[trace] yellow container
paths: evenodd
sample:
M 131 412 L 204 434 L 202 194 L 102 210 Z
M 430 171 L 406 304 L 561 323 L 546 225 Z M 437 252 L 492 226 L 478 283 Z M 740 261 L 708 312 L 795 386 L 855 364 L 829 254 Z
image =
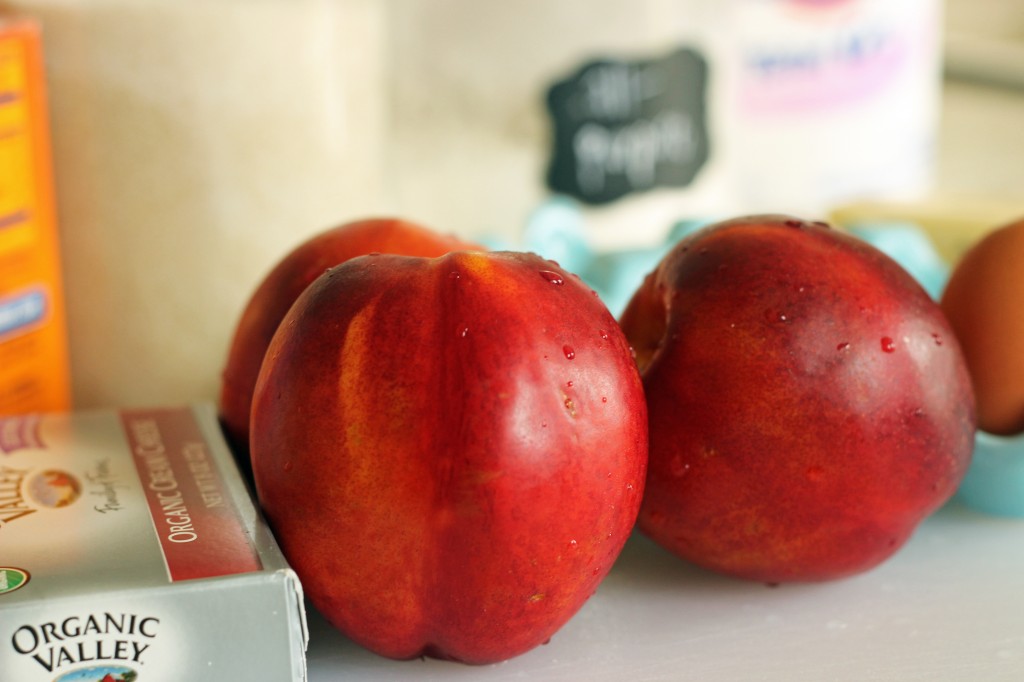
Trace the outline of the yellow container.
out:
M 0 17 L 0 414 L 63 410 L 70 408 L 69 360 L 52 176 L 46 98 L 40 33 L 36 24 L 28 20 Z

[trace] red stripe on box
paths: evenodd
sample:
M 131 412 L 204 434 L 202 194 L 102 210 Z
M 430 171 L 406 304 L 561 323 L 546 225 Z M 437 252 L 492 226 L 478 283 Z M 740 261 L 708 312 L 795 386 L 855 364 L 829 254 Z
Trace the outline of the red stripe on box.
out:
M 257 552 L 243 526 L 238 512 L 207 442 L 191 410 L 187 408 L 122 411 L 121 418 L 146 497 L 171 581 L 207 578 L 257 571 L 262 568 Z

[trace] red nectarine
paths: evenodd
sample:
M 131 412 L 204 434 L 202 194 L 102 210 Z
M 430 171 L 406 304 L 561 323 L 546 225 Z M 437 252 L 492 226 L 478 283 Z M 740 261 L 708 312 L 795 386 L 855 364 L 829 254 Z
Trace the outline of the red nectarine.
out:
M 504 660 L 544 642 L 582 606 L 612 566 L 635 522 L 646 468 L 647 427 L 642 385 L 626 340 L 608 310 L 584 284 L 551 262 L 529 254 L 457 252 L 435 259 L 380 255 L 353 259 L 321 276 L 297 300 L 275 334 L 258 380 L 252 414 L 252 459 L 259 499 L 283 549 L 315 606 L 339 629 L 373 651 L 396 659 L 427 655 L 475 663 Z
M 650 464 L 639 526 L 646 534 L 681 557 L 720 572 L 767 582 L 829 579 L 864 571 L 896 552 L 922 519 L 953 495 L 969 464 L 975 427 L 972 388 L 957 341 L 935 302 L 893 261 L 864 242 L 823 225 L 781 216 L 754 216 L 713 225 L 681 241 L 646 279 L 621 317 L 622 327 L 638 353 L 649 409 Z
M 281 260 L 260 284 L 249 301 L 236 327 L 223 373 L 219 407 L 221 422 L 235 449 L 243 453 L 248 450 L 249 422 L 252 395 L 263 358 L 273 335 L 287 311 L 305 288 L 327 269 L 354 257 L 376 252 L 416 256 L 435 257 L 454 250 L 478 248 L 473 245 L 450 236 L 443 235 L 411 222 L 395 219 L 368 219 L 345 224 L 320 233 L 298 246 Z

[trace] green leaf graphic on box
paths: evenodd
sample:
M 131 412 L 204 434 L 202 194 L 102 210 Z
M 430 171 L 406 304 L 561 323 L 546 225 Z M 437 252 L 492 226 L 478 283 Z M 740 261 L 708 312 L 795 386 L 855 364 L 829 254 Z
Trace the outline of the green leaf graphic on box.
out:
M 28 573 L 20 569 L 5 567 L 0 567 L 0 595 L 14 591 L 24 585 L 28 579 Z

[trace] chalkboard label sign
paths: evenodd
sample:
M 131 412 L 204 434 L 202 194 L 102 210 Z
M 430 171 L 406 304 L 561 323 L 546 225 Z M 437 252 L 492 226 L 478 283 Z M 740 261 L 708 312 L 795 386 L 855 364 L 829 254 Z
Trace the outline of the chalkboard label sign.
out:
M 690 184 L 707 161 L 709 148 L 706 119 L 707 64 L 702 55 L 692 49 L 682 48 L 660 59 L 631 61 L 603 59 L 587 63 L 567 79 L 554 84 L 547 93 L 547 104 L 553 126 L 553 140 L 547 182 L 551 190 L 573 196 L 588 204 L 597 205 L 609 203 L 629 194 L 647 191 L 657 187 L 684 187 Z

